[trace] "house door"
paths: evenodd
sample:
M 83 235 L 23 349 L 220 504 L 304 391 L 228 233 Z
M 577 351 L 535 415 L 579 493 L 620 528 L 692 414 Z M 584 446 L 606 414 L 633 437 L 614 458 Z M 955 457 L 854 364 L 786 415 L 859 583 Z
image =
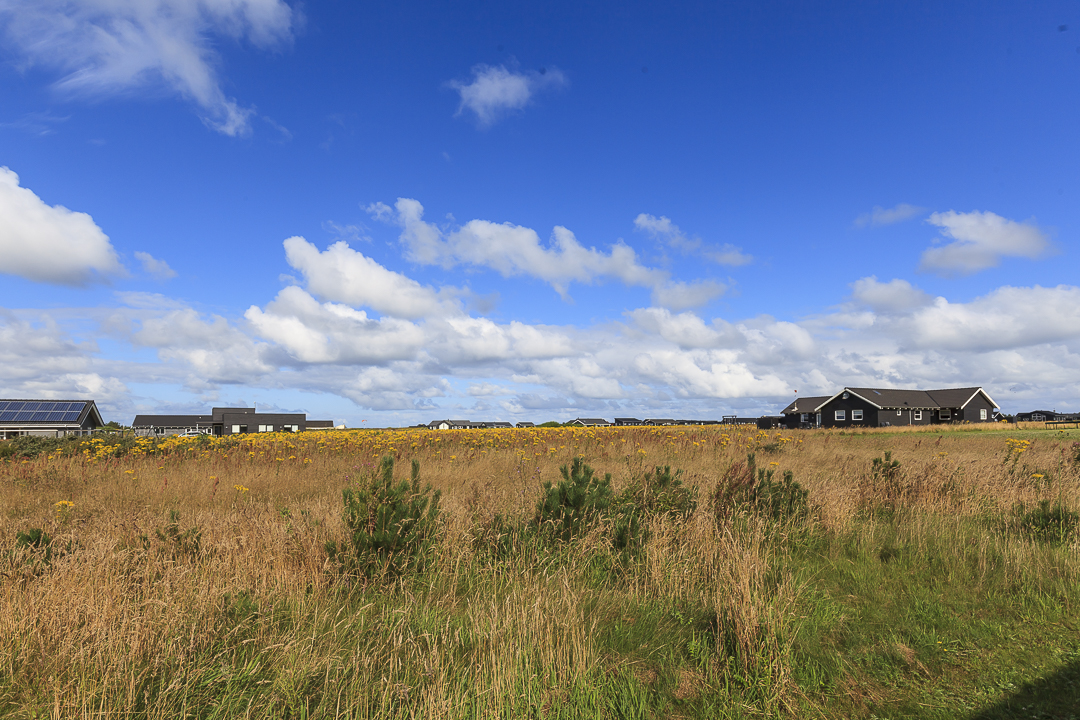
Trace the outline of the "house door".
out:
M 815 420 L 816 426 L 821 426 L 822 420 L 822 416 L 820 412 L 816 414 Z

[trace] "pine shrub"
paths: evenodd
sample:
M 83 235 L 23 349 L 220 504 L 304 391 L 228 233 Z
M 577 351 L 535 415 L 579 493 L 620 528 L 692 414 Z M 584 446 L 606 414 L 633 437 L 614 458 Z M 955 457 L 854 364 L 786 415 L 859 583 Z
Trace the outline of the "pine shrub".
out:
M 421 489 L 419 461 L 413 459 L 411 480 L 394 483 L 394 457 L 388 456 L 382 459 L 378 470 L 357 487 L 348 487 L 343 490 L 343 518 L 348 533 L 340 544 L 331 540 L 325 547 L 332 560 L 345 575 L 371 578 L 385 574 L 392 577 L 411 571 L 421 571 L 427 564 L 438 527 L 440 493 L 427 484 Z

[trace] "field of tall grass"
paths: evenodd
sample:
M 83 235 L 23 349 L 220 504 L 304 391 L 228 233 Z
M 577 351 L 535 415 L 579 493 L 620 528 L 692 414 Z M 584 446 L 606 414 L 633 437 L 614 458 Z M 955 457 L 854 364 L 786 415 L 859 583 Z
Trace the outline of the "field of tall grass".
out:
M 853 431 L 765 431 L 734 427 L 470 430 L 336 431 L 157 441 L 124 437 L 50 443 L 0 442 L 0 716 L 15 718 L 392 718 L 1080 717 L 1080 532 L 1080 431 L 987 425 Z

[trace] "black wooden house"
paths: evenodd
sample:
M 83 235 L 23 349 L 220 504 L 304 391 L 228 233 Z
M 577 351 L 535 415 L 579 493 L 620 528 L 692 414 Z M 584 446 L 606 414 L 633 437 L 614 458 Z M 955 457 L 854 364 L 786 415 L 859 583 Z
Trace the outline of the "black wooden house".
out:
M 920 425 L 963 422 L 992 422 L 998 406 L 981 387 L 922 390 L 851 388 L 846 387 L 831 397 L 798 398 L 781 412 L 787 428 L 810 427 L 846 427 L 851 426 L 874 427 Z

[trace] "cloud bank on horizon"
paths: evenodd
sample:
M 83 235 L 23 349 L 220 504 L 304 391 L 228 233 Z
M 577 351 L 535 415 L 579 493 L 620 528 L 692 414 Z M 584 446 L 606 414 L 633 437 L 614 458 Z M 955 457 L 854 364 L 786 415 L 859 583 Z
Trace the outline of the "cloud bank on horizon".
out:
M 795 395 L 829 394 L 841 386 L 924 387 L 984 385 L 998 401 L 1080 407 L 1080 292 L 1071 245 L 1080 224 L 1071 176 L 1077 141 L 1037 124 L 1074 107 L 1057 95 L 1038 111 L 1008 116 L 1027 133 L 990 125 L 957 129 L 921 104 L 935 78 L 889 79 L 889 99 L 851 95 L 853 69 L 836 67 L 814 51 L 835 29 L 812 18 L 782 20 L 760 53 L 745 37 L 759 21 L 753 13 L 671 20 L 642 5 L 623 8 L 633 33 L 647 33 L 651 43 L 631 42 L 609 18 L 539 19 L 509 10 L 480 22 L 462 9 L 383 8 L 369 16 L 347 7 L 300 7 L 282 0 L 0 0 L 0 33 L 6 54 L 0 81 L 13 103 L 0 114 L 0 138 L 11 140 L 0 160 L 0 397 L 92 397 L 124 423 L 137 411 L 184 410 L 253 399 L 353 421 L 404 425 L 449 415 L 513 420 L 625 415 L 696 417 L 775 412 Z M 949 55 L 974 90 L 954 115 L 1000 107 L 1001 88 L 979 90 L 980 72 L 1006 84 L 1010 75 Z M 879 70 L 899 63 L 868 47 L 840 45 Z M 1011 172 L 995 175 L 969 147 L 994 148 Z M 847 127 L 835 118 L 856 99 L 870 121 Z M 167 129 L 170 97 L 188 104 L 171 111 L 194 131 Z M 695 34 L 731 21 L 727 45 Z M 1035 29 L 1020 29 L 1016 43 L 1047 47 Z M 826 90 L 809 99 L 797 91 L 812 79 Z M 1048 74 L 1031 64 L 1019 89 Z M 800 65 L 770 58 L 800 48 Z M 146 122 L 161 134 L 144 140 Z

